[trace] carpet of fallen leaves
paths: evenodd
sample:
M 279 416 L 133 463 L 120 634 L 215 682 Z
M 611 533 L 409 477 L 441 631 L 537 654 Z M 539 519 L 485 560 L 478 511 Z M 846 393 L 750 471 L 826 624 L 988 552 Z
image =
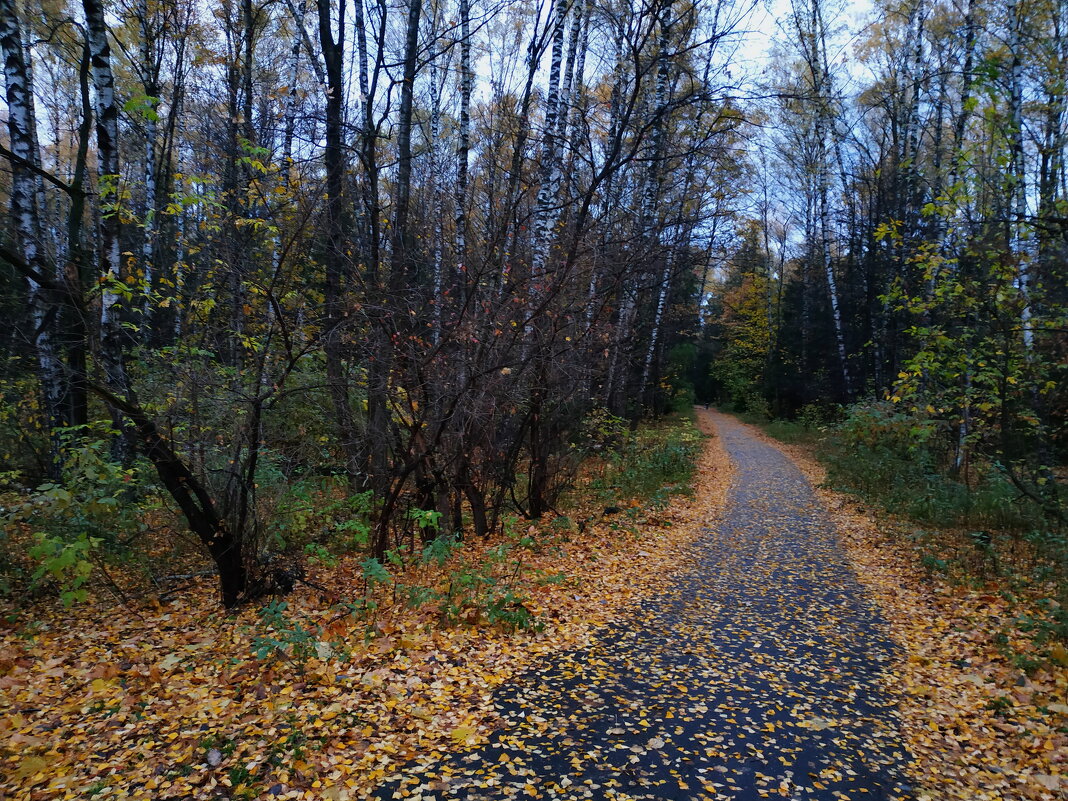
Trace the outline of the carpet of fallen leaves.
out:
M 706 438 L 691 496 L 675 496 L 664 509 L 633 507 L 619 517 L 602 517 L 597 508 L 584 532 L 531 529 L 527 534 L 545 546 L 528 557 L 518 588 L 543 627 L 540 631 L 509 633 L 483 623 L 442 627 L 433 611 L 409 609 L 384 597 L 370 638 L 365 621 L 338 614 L 337 599 L 358 594 L 359 569 L 354 559 L 309 576 L 321 589 L 302 586 L 287 598 L 288 614 L 324 639 L 310 644 L 310 656 L 297 660 L 279 654 L 260 661 L 252 653 L 264 625 L 256 608 L 227 617 L 218 607 L 212 578 L 206 577 L 165 604 L 156 599 L 123 605 L 97 600 L 75 610 L 35 605 L 31 621 L 7 615 L 0 640 L 0 799 L 57 799 L 360 798 L 401 763 L 479 743 L 495 728 L 492 690 L 544 654 L 584 646 L 595 629 L 615 617 L 627 604 L 665 588 L 695 537 L 723 506 L 732 468 L 717 438 Z M 708 434 L 713 429 L 703 411 L 698 413 L 698 425 Z M 469 551 L 496 546 L 494 541 L 464 547 Z
M 899 770 L 905 759 L 892 702 L 880 686 L 896 650 L 882 621 L 855 578 L 809 484 L 788 458 L 725 416 L 716 415 L 717 428 L 736 469 L 727 509 L 691 548 L 691 567 L 678 573 L 667 590 L 637 605 L 595 634 L 591 646 L 543 660 L 494 695 L 504 725 L 486 744 L 442 760 L 417 760 L 388 778 L 377 799 L 558 799 L 562 801 L 666 801 L 670 799 L 757 801 L 762 798 L 916 801 Z
M 924 569 L 910 535 L 911 524 L 868 509 L 858 498 L 824 488 L 825 470 L 804 447 L 775 442 L 804 471 L 829 510 L 859 580 L 875 598 L 903 652 L 888 690 L 897 696 L 905 741 L 915 758 L 909 769 L 920 788 L 919 801 L 1014 801 L 1068 799 L 1068 655 L 1061 644 L 1040 651 L 1019 622 L 1040 614 L 1036 599 L 1053 594 L 1050 587 L 1033 586 L 1024 594 L 1017 585 L 1010 593 L 1007 580 L 953 581 Z M 1030 675 L 1018 667 L 1020 657 L 1031 660 Z

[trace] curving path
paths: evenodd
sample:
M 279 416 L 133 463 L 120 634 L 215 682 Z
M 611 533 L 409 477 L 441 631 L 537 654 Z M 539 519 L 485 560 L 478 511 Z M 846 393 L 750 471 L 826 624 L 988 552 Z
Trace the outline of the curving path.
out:
M 499 694 L 497 704 L 509 725 L 482 748 L 441 761 L 416 762 L 376 794 L 376 798 L 469 799 L 828 799 L 909 799 L 899 768 L 907 756 L 897 739 L 894 712 L 878 685 L 894 654 L 885 628 L 854 577 L 811 488 L 792 462 L 731 418 L 715 414 L 716 427 L 737 469 L 723 520 L 694 546 L 692 561 L 671 593 L 645 601 L 617 623 L 602 630 L 593 647 L 561 655 L 517 680 Z

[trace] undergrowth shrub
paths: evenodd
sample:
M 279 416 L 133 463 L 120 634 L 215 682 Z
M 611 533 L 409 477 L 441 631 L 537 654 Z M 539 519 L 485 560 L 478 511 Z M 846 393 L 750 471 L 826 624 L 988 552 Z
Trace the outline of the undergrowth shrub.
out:
M 1068 639 L 1068 532 L 1045 514 L 1041 506 L 1021 493 L 994 462 L 973 462 L 969 477 L 957 477 L 951 470 L 953 432 L 940 423 L 887 402 L 854 405 L 839 424 L 807 427 L 799 420 L 792 422 L 780 421 L 764 426 L 768 433 L 786 442 L 805 441 L 815 445 L 815 453 L 826 466 L 829 486 L 858 495 L 866 501 L 924 526 L 907 535 L 926 570 L 954 582 L 977 583 L 996 577 L 1054 596 L 1042 601 L 1044 611 L 1033 624 L 1037 644 L 1043 645 L 1047 639 Z
M 628 499 L 648 500 L 663 499 L 672 493 L 687 491 L 701 451 L 702 435 L 697 431 L 691 418 L 676 414 L 657 425 L 649 425 L 627 434 L 607 456 L 607 463 L 603 475 L 591 483 L 591 488 L 604 503 Z
M 274 657 L 280 657 L 301 671 L 309 660 L 324 651 L 325 643 L 321 643 L 322 627 L 318 624 L 294 619 L 287 613 L 288 607 L 287 602 L 275 599 L 261 609 L 258 633 L 252 638 L 252 648 L 254 656 L 262 662 Z
M 828 481 L 837 488 L 859 494 L 893 512 L 920 522 L 953 527 L 987 528 L 1020 532 L 1043 527 L 1044 519 L 1041 510 L 1022 499 L 1013 485 L 992 463 L 977 471 L 968 483 L 951 476 L 949 468 L 949 433 L 934 421 L 901 411 L 890 404 L 876 403 L 852 407 L 846 419 L 824 439 L 823 457 L 828 467 Z
M 134 542 L 147 530 L 146 513 L 160 506 L 152 468 L 142 459 L 127 466 L 111 459 L 110 448 L 114 433 L 106 423 L 59 430 L 64 473 L 63 483 L 43 482 L 30 492 L 16 497 L 0 513 L 0 545 L 5 553 L 0 563 L 6 573 L 0 586 L 7 591 L 54 592 L 66 605 L 86 599 L 86 585 L 95 563 L 105 561 L 129 564 L 138 554 Z
M 541 624 L 529 609 L 520 584 L 526 573 L 526 556 L 540 547 L 532 535 L 521 530 L 518 518 L 506 517 L 503 522 L 504 539 L 483 550 L 467 546 L 456 533 L 439 533 L 440 516 L 436 511 L 413 510 L 412 515 L 426 532 L 439 532 L 418 548 L 407 546 L 387 551 L 383 562 L 371 555 L 358 564 L 363 586 L 361 595 L 344 605 L 347 613 L 366 624 L 366 637 L 373 637 L 379 610 L 386 605 L 402 604 L 408 608 L 433 610 L 440 626 L 488 624 L 508 631 L 541 629 Z
M 49 439 L 46 432 L 45 417 L 40 404 L 40 395 L 35 380 L 29 377 L 13 378 L 0 378 L 0 461 L 4 466 L 0 484 L 9 485 L 34 484 L 46 475 L 49 456 Z M 13 358 L 6 367 L 16 373 L 18 358 Z
M 309 546 L 317 546 L 336 554 L 356 551 L 366 548 L 370 541 L 375 509 L 373 491 L 351 493 L 346 476 L 342 475 L 300 477 L 290 483 L 280 480 L 279 489 L 275 498 L 269 525 L 270 545 L 277 550 L 300 549 L 309 550 Z M 310 552 L 320 553 L 317 548 L 311 548 Z
M 508 516 L 503 522 L 505 538 L 478 556 L 459 547 L 461 543 L 452 535 L 443 534 L 423 548 L 419 558 L 422 566 L 436 565 L 445 569 L 435 587 L 422 594 L 421 602 L 435 604 L 441 624 L 476 623 L 482 621 L 509 631 L 522 630 L 540 630 L 541 624 L 529 610 L 518 584 L 525 572 L 525 556 L 539 547 L 533 538 L 519 529 L 518 520 Z
M 577 448 L 585 455 L 596 453 L 616 448 L 625 440 L 628 430 L 628 424 L 625 418 L 613 414 L 602 407 L 595 407 L 585 415 L 578 429 L 574 442 Z
M 790 444 L 803 443 L 813 440 L 813 431 L 797 421 L 775 419 L 761 426 L 771 437 Z

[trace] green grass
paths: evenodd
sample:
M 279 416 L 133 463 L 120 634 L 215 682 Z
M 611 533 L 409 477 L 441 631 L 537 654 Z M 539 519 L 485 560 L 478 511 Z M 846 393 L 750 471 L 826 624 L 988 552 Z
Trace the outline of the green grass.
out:
M 769 435 L 783 443 L 807 446 L 827 470 L 827 484 L 836 490 L 856 494 L 870 504 L 922 524 L 951 528 L 983 528 L 1022 533 L 1042 528 L 1049 523 L 1038 506 L 1022 497 L 1009 480 L 989 465 L 967 483 L 955 478 L 946 467 L 946 456 L 934 428 L 903 415 L 888 415 L 880 410 L 857 407 L 842 423 L 823 425 L 777 419 L 752 421 Z
M 993 577 L 1039 592 L 1052 592 L 1041 627 L 1046 638 L 1068 640 L 1068 531 L 1048 518 L 1038 504 L 1023 496 L 993 463 L 974 467 L 969 482 L 961 481 L 947 469 L 948 456 L 944 436 L 929 423 L 876 407 L 855 407 L 839 424 L 816 426 L 781 420 L 756 422 L 767 434 L 785 443 L 805 445 L 827 470 L 826 484 L 833 489 L 855 495 L 867 503 L 916 525 L 907 535 L 926 569 L 957 581 L 979 584 Z
M 797 422 L 777 419 L 760 424 L 761 428 L 772 437 L 788 444 L 812 444 L 818 442 L 821 436 L 820 431 Z
M 703 436 L 696 428 L 692 415 L 676 414 L 657 422 L 641 426 L 637 431 L 628 433 L 607 455 L 604 472 L 588 485 L 607 506 L 619 501 L 635 499 L 662 505 L 671 494 L 689 491 L 697 461 L 700 455 Z

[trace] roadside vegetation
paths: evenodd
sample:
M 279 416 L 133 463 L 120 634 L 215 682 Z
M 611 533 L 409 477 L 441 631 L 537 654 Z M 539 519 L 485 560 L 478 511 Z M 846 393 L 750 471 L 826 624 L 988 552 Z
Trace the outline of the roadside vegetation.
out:
M 885 420 L 881 438 L 870 437 L 873 415 L 895 414 L 892 402 L 843 414 L 840 409 L 810 410 L 795 422 L 748 417 L 781 444 L 817 487 L 859 580 L 875 600 L 901 650 L 887 688 L 897 699 L 903 733 L 915 760 L 909 766 L 922 799 L 1051 799 L 1063 791 L 1063 757 L 1068 740 L 1068 651 L 1065 640 L 1065 568 L 1063 539 L 1037 504 L 1028 504 L 993 465 L 974 465 L 971 482 L 938 468 L 937 455 L 901 445 L 901 436 L 914 436 L 911 420 Z M 863 420 L 866 434 L 857 442 L 854 420 Z M 914 482 L 911 493 L 901 477 Z
M 376 512 L 373 492 L 351 493 L 343 476 L 313 474 L 288 480 L 269 465 L 259 473 L 258 496 L 266 526 L 264 538 L 291 585 L 318 586 L 323 573 L 344 563 L 355 569 L 361 591 L 350 599 L 349 613 L 364 616 L 374 624 L 383 590 L 392 601 L 402 598 L 415 607 L 435 606 L 443 622 L 455 622 L 463 614 L 517 628 L 533 626 L 511 582 L 524 576 L 524 554 L 541 547 L 527 532 L 545 531 L 559 537 L 605 522 L 625 529 L 645 507 L 662 508 L 675 493 L 687 493 L 701 441 L 690 414 L 678 414 L 636 427 L 602 409 L 591 413 L 568 448 L 567 467 L 553 477 L 558 504 L 539 522 L 523 516 L 524 497 L 515 494 L 493 537 L 463 538 L 472 510 L 460 508 L 461 528 L 453 530 L 438 510 L 407 509 L 410 536 L 379 559 L 374 555 L 371 541 Z M 64 449 L 66 480 L 62 485 L 46 481 L 31 490 L 8 486 L 0 498 L 0 594 L 8 608 L 8 622 L 18 622 L 18 611 L 54 598 L 69 608 L 95 595 L 123 604 L 140 602 L 148 597 L 169 599 L 214 573 L 211 561 L 182 534 L 182 523 L 147 463 L 135 459 L 127 468 L 111 459 L 104 439 Z M 440 570 L 447 567 L 459 572 L 447 573 L 445 594 L 427 585 L 403 583 L 398 576 L 433 574 L 433 585 L 441 584 Z M 481 554 L 479 564 L 469 563 L 472 551 Z
M 783 443 L 800 446 L 817 459 L 826 471 L 825 487 L 853 495 L 896 521 L 894 529 L 915 552 L 916 559 L 932 576 L 968 586 L 1003 586 L 1009 595 L 1025 597 L 1036 606 L 1037 618 L 1019 621 L 1034 633 L 1034 641 L 1046 657 L 1068 639 L 1068 529 L 1039 502 L 1022 494 L 995 461 L 972 459 L 966 471 L 954 472 L 952 457 L 936 422 L 902 413 L 891 402 L 860 405 L 848 410 L 807 407 L 796 420 L 770 420 L 749 414 L 741 416 Z
M 534 659 L 581 643 L 628 602 L 663 586 L 689 543 L 724 496 L 729 466 L 716 441 L 701 434 L 688 413 L 636 428 L 604 412 L 592 416 L 583 441 L 575 443 L 575 469 L 555 512 L 536 522 L 510 514 L 493 537 L 460 539 L 443 533 L 433 512 L 419 512 L 416 524 L 432 532 L 377 561 L 360 535 L 371 509 L 354 505 L 329 476 L 298 485 L 278 501 L 277 531 L 303 559 L 293 591 L 225 614 L 211 600 L 216 590 L 209 561 L 193 546 L 181 553 L 169 548 L 178 524 L 136 475 L 101 473 L 86 456 L 87 491 L 59 501 L 33 501 L 47 513 L 29 520 L 10 493 L 4 547 L 8 585 L 0 632 L 0 697 L 5 709 L 0 770 L 8 787 L 46 797 L 190 797 L 258 798 L 269 792 L 298 798 L 322 780 L 337 797 L 357 797 L 408 760 L 476 742 L 494 728 L 492 690 Z M 129 542 L 88 532 L 84 550 L 46 550 L 52 537 L 97 524 L 103 530 L 143 532 Z M 141 487 L 116 505 L 85 500 L 121 496 L 131 484 Z M 693 484 L 697 463 L 703 467 L 699 499 Z

